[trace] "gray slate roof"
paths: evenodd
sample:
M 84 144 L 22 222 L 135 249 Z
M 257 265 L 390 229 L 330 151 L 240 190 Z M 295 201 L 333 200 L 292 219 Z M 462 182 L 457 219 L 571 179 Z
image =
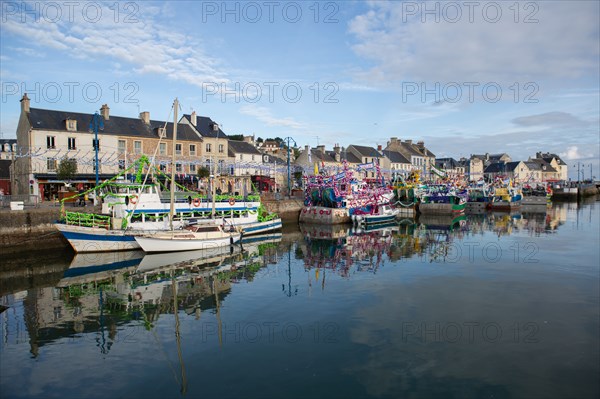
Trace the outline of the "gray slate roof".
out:
M 382 157 L 382 156 L 375 148 L 366 146 L 351 145 L 348 147 L 351 147 L 357 151 L 361 156 L 368 157 Z
M 250 154 L 263 155 L 251 144 L 246 142 L 233 140 L 228 140 L 228 152 L 235 154 L 240 154 L 238 153 L 246 154 Z
M 66 131 L 66 120 L 77 120 L 77 132 L 93 134 L 89 129 L 93 114 L 71 112 L 30 108 L 30 112 L 28 116 L 29 121 L 33 129 L 39 129 L 53 131 Z M 158 127 L 165 127 L 165 122 L 161 121 L 151 120 L 149 124 L 145 124 L 141 119 L 115 116 L 110 116 L 109 119 L 104 121 L 104 129 L 100 132 L 104 135 L 114 135 L 147 138 L 158 138 Z M 179 123 L 177 137 L 182 140 L 200 141 L 200 138 L 191 127 Z M 172 139 L 173 122 L 167 124 L 166 137 Z
M 411 162 L 405 157 L 400 153 L 396 151 L 386 150 L 382 150 L 383 154 L 393 163 L 401 163 L 410 164 Z
M 214 122 L 211 118 L 202 116 L 197 116 L 196 118 L 197 122 L 195 128 L 202 137 L 217 138 L 227 138 L 228 136 L 223 132 L 219 125 L 218 131 L 213 131 L 213 125 L 217 122 Z M 184 114 L 183 117 L 184 118 L 191 122 L 191 114 Z

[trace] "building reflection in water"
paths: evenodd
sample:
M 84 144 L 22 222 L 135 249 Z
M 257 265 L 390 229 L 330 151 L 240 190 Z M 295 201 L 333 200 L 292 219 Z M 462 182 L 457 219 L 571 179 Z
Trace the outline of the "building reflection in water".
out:
M 286 296 L 298 295 L 298 284 L 292 284 L 291 258 L 302 259 L 305 270 L 309 271 L 309 291 L 315 281 L 325 290 L 327 270 L 349 279 L 355 273 L 375 273 L 386 263 L 408 258 L 419 257 L 429 262 L 442 261 L 452 256 L 452 243 L 470 236 L 492 233 L 500 237 L 512 234 L 540 235 L 552 233 L 566 221 L 569 208 L 565 205 L 545 209 L 523 210 L 519 213 L 492 213 L 454 217 L 421 217 L 415 220 L 409 219 L 371 229 L 360 229 L 347 225 L 324 226 L 301 224 L 300 231 L 304 238 L 294 246 L 281 247 L 281 233 L 257 238 L 230 252 L 229 247 L 208 251 L 147 255 L 138 251 L 76 255 L 60 281 L 51 287 L 38 287 L 2 296 L 2 305 L 6 307 L 23 300 L 23 323 L 17 323 L 17 330 L 22 326 L 27 331 L 32 357 L 38 357 L 40 347 L 63 338 L 79 338 L 92 336 L 101 353 L 109 352 L 120 331 L 133 331 L 122 327 L 133 323 L 148 330 L 153 328 L 161 314 L 174 314 L 173 280 L 176 284 L 178 309 L 199 320 L 204 311 L 217 311 L 218 303 L 228 295 L 233 284 L 243 281 L 252 281 L 256 272 L 268 264 L 284 263 L 287 256 L 287 280 L 282 285 L 282 290 Z M 4 310 L 2 317 L 7 325 L 11 309 Z M 12 334 L 11 339 L 23 339 L 24 334 Z M 7 342 L 9 334 L 5 334 L 3 341 Z
M 108 354 L 120 331 L 132 336 L 136 330 L 131 326 L 142 326 L 147 330 L 152 330 L 161 314 L 175 314 L 175 303 L 178 310 L 199 319 L 204 311 L 218 312 L 218 304 L 229 294 L 232 284 L 252 280 L 255 274 L 266 265 L 278 259 L 278 246 L 283 236 L 279 233 L 253 238 L 240 246 L 178 253 L 144 255 L 141 251 L 83 254 L 76 254 L 61 280 L 53 287 L 42 287 L 3 296 L 3 305 L 9 309 L 2 313 L 3 323 L 7 327 L 11 306 L 21 299 L 23 304 L 23 318 L 29 340 L 31 356 L 37 357 L 41 347 L 65 338 L 93 340 L 101 354 Z M 18 340 L 23 335 L 5 334 L 4 342 L 14 339 Z M 126 342 L 128 337 L 119 337 Z

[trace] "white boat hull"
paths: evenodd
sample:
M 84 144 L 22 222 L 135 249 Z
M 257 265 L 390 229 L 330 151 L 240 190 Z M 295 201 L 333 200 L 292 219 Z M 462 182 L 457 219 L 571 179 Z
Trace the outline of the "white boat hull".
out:
M 240 228 L 244 236 L 260 234 L 267 232 L 272 231 L 278 230 L 282 228 L 282 222 L 280 218 L 277 218 L 272 220 L 263 222 L 259 222 L 240 224 L 235 225 Z
M 69 225 L 56 223 L 55 226 L 64 236 L 72 247 L 77 253 L 118 251 L 139 249 L 140 247 L 135 240 L 134 235 L 123 230 L 109 230 L 98 228 Z
M 160 252 L 188 251 L 197 250 L 208 250 L 237 243 L 240 239 L 241 235 L 236 233 L 218 238 L 190 238 L 185 234 L 180 234 L 177 232 L 173 234 L 169 233 L 163 233 L 152 236 L 136 236 L 135 239 L 141 248 L 147 253 Z

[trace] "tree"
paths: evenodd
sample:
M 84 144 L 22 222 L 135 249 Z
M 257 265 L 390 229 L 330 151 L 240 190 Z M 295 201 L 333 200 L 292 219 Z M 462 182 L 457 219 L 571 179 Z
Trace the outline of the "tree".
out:
M 257 143 L 262 143 L 264 140 L 260 137 L 259 136 L 256 140 Z
M 238 141 L 244 141 L 244 135 L 240 134 L 236 134 L 238 135 L 229 135 L 228 138 L 229 140 Z
M 77 172 L 77 161 L 73 158 L 63 157 L 60 162 L 57 169 L 57 179 L 67 181 L 73 180 Z
M 197 174 L 200 179 L 208 178 L 210 175 L 210 171 L 207 167 L 203 166 L 198 168 Z

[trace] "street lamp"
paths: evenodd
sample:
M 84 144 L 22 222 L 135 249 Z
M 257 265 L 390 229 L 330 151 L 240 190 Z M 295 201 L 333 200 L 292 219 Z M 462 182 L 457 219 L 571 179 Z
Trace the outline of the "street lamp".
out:
M 94 132 L 94 138 L 95 160 L 95 180 L 96 188 L 99 184 L 99 166 L 98 157 L 99 147 L 98 134 L 98 130 L 104 130 L 104 118 L 96 111 L 91 120 L 89 126 L 89 130 Z
M 297 145 L 293 138 L 289 137 L 285 137 L 287 138 L 283 139 L 282 143 L 286 141 L 287 141 L 287 171 L 288 179 L 287 177 L 288 187 L 288 196 L 291 196 L 291 184 L 290 163 L 290 141 L 293 142 L 294 147 L 298 146 Z

